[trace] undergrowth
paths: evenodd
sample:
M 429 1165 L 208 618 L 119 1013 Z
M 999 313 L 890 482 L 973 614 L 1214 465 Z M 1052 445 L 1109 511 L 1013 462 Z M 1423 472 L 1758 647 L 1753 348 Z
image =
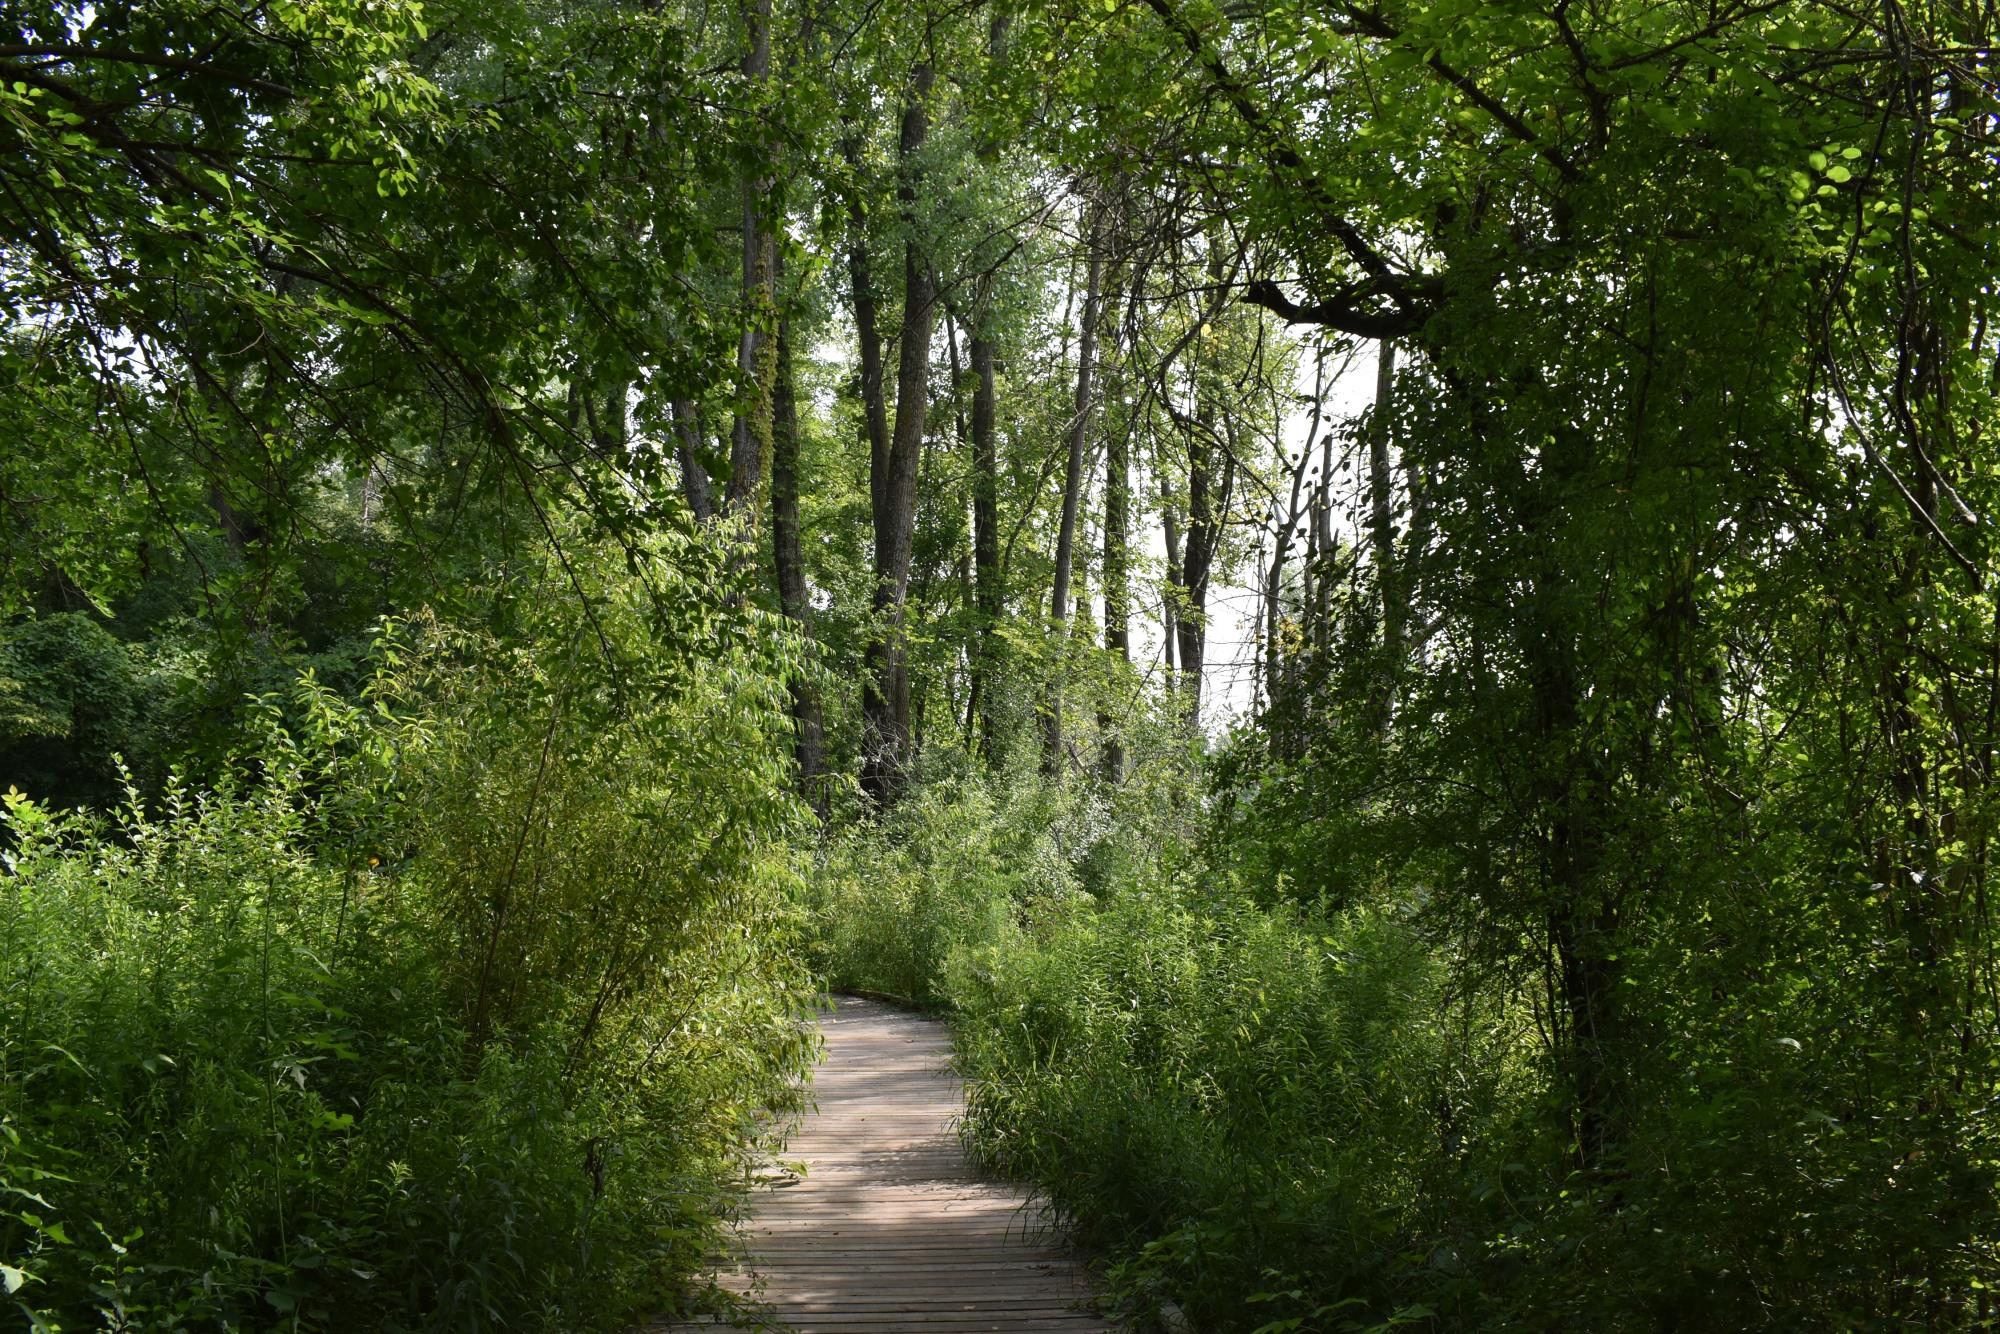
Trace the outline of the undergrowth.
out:
M 802 883 L 816 969 L 833 985 L 888 991 L 950 1014 L 971 1099 L 964 1130 L 973 1151 L 993 1168 L 1029 1180 L 1075 1236 L 1107 1263 L 1115 1294 L 1142 1310 L 1170 1298 L 1207 1330 L 1364 1328 L 1423 1320 L 1466 1284 L 1442 1176 L 1458 1170 L 1463 1149 L 1484 1134 L 1520 1072 L 1503 1059 L 1469 1060 L 1464 1029 L 1510 1022 L 1451 990 L 1447 969 L 1406 912 L 1389 906 L 1332 911 L 1256 901 L 1195 861 L 1186 812 L 1136 793 L 1058 787 L 1027 778 L 939 782 L 907 800 L 883 822 L 840 834 Z
M 0 880 L 0 1272 L 7 1306 L 32 1329 L 561 1330 L 615 1327 L 640 1309 L 671 1307 L 716 1234 L 721 1192 L 811 1056 L 808 979 L 794 961 L 781 891 L 792 810 L 755 756 L 773 754 L 774 679 L 741 653 L 719 652 L 699 679 L 609 682 L 574 625 L 533 626 L 517 649 L 419 622 L 385 638 L 370 698 L 350 703 L 306 677 L 292 698 L 262 700 L 236 755 L 202 788 L 181 778 L 104 816 L 54 809 L 8 792 Z M 613 635 L 645 633 L 608 603 L 596 615 Z
M 1196 821 L 1116 792 L 1021 777 L 935 783 L 881 821 L 836 835 L 802 886 L 815 968 L 836 986 L 865 986 L 906 995 L 948 1016 L 970 1099 L 963 1134 L 985 1164 L 1030 1183 L 1106 1272 L 1115 1297 L 1140 1314 L 1174 1303 L 1205 1332 L 1497 1330 L 1984 1327 L 1974 1310 L 1913 1315 L 1909 1276 L 1928 1267 L 1992 1273 L 1991 1131 L 1977 1122 L 1950 1124 L 1917 1153 L 1899 1128 L 1936 1114 L 1895 1101 L 1872 1084 L 1900 1060 L 1891 1025 L 1778 974 L 1735 994 L 1730 1023 L 1677 1018 L 1679 1047 L 1635 1054 L 1640 1096 L 1624 1108 L 1632 1146 L 1608 1169 L 1580 1164 L 1576 1128 L 1548 1092 L 1557 1076 L 1537 989 L 1456 948 L 1417 890 L 1380 886 L 1336 905 L 1238 868 L 1239 845 L 1203 844 Z M 1663 995 L 1685 995 L 1651 975 L 1707 977 L 1711 959 L 1661 950 L 1629 964 Z M 1842 957 L 1830 944 L 1812 956 L 1830 966 Z

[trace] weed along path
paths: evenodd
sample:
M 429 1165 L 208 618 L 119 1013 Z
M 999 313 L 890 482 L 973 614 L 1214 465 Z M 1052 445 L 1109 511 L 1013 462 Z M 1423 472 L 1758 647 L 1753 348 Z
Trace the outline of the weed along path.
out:
M 817 1107 L 801 1120 L 784 1160 L 807 1165 L 803 1178 L 781 1175 L 755 1193 L 740 1253 L 717 1274 L 720 1285 L 759 1302 L 775 1328 L 803 1331 L 1020 1331 L 1024 1334 L 1083 1334 L 1115 1328 L 1089 1310 L 1093 1292 L 1084 1268 L 1067 1253 L 1020 1189 L 978 1177 L 963 1155 L 953 1124 L 965 1105 L 960 1080 L 946 1068 L 952 1048 L 945 1027 L 879 1002 L 842 996 L 822 1021 L 827 1051 L 813 1083 Z M 676 1324 L 665 1331 L 729 1329 L 738 1326 Z

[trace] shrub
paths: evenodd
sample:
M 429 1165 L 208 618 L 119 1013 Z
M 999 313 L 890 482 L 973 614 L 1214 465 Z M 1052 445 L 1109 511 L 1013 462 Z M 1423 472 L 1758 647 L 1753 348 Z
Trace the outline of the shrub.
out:
M 776 694 L 762 658 L 711 644 L 705 672 L 637 680 L 558 633 L 568 611 L 526 628 L 518 651 L 421 623 L 383 642 L 387 673 L 358 705 L 304 678 L 293 700 L 263 702 L 249 744 L 207 792 L 173 779 L 155 806 L 132 795 L 110 820 L 9 796 L 0 895 L 0 1264 L 8 1299 L 34 1328 L 572 1329 L 613 1325 L 645 1303 L 669 1302 L 715 1238 L 718 1195 L 811 1056 L 807 980 L 791 961 L 782 887 L 790 804 L 765 794 Z
M 828 986 L 884 992 L 932 1009 L 949 1004 L 945 981 L 951 960 L 966 951 L 1010 937 L 1018 923 L 1104 884 L 1106 866 L 1122 867 L 1146 854 L 1104 796 L 1045 784 L 1029 776 L 987 781 L 963 775 L 922 786 L 875 823 L 855 825 L 839 832 L 813 854 L 801 881 L 801 901 L 812 927 L 807 949 L 815 971 Z
M 1107 1261 L 1117 1288 L 1144 1303 L 1168 1295 L 1213 1330 L 1362 1328 L 1436 1309 L 1463 1316 L 1479 1303 L 1473 1273 L 1492 1211 L 1466 1207 L 1463 1179 L 1495 1156 L 1506 1112 L 1522 1100 L 1522 1016 L 1469 997 L 1407 908 L 1380 902 L 1333 911 L 1236 888 L 1227 874 L 1195 863 L 1183 806 L 1141 780 L 1116 790 L 1057 787 L 1022 776 L 1011 781 L 941 783 L 919 791 L 882 822 L 837 835 L 806 884 L 815 966 L 836 985 L 894 991 L 950 1013 L 969 1093 L 967 1140 L 989 1166 L 1032 1182 L 1074 1234 Z
M 1466 1066 L 1451 1036 L 1443 967 L 1395 913 L 1355 910 L 1321 921 L 1297 909 L 1260 907 L 1236 896 L 1136 889 L 1049 916 L 1006 948 L 967 952 L 952 971 L 960 1056 L 972 1093 L 967 1129 L 975 1149 L 999 1168 L 1032 1179 L 1087 1243 L 1110 1254 L 1122 1287 L 1175 1298 L 1206 1328 L 1333 1328 L 1382 1320 L 1435 1295 L 1455 1262 L 1441 1244 L 1431 1269 L 1409 1266 L 1409 1247 L 1439 1234 L 1440 1129 L 1476 1133 L 1494 1107 L 1501 1072 Z

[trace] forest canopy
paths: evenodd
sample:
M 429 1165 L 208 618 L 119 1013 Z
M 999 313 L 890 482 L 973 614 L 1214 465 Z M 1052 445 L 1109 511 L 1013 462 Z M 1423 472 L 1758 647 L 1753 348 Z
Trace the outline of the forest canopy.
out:
M 502 0 L 134 0 L 0 6 L 0 1304 L 35 1329 L 608 1329 L 708 1302 L 692 1282 L 813 1061 L 815 996 L 866 988 L 951 1018 L 980 1161 L 1035 1187 L 1134 1313 L 1178 1306 L 1204 1330 L 1987 1328 L 2000 1314 L 2000 949 L 1988 894 L 2000 735 L 2000 63 L 1993 7 L 1968 0 L 1053 0 Z

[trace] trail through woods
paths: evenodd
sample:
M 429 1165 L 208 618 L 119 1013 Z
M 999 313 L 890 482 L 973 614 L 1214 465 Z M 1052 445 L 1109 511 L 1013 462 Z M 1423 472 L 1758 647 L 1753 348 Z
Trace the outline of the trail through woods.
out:
M 789 1141 L 784 1161 L 807 1167 L 803 1177 L 779 1172 L 758 1192 L 738 1252 L 715 1275 L 720 1286 L 761 1302 L 778 1326 L 810 1331 L 1035 1331 L 1039 1334 L 1083 1334 L 1115 1328 L 1089 1310 L 1094 1293 L 1084 1268 L 1064 1251 L 1035 1205 L 1015 1186 L 983 1179 L 968 1164 L 954 1129 L 965 1102 L 962 1085 L 947 1067 L 952 1045 L 944 1026 L 872 1000 L 842 996 L 822 1020 L 826 1054 L 814 1078 L 816 1109 L 805 1115 Z M 660 1328 L 660 1334 L 744 1326 L 676 1324 Z

